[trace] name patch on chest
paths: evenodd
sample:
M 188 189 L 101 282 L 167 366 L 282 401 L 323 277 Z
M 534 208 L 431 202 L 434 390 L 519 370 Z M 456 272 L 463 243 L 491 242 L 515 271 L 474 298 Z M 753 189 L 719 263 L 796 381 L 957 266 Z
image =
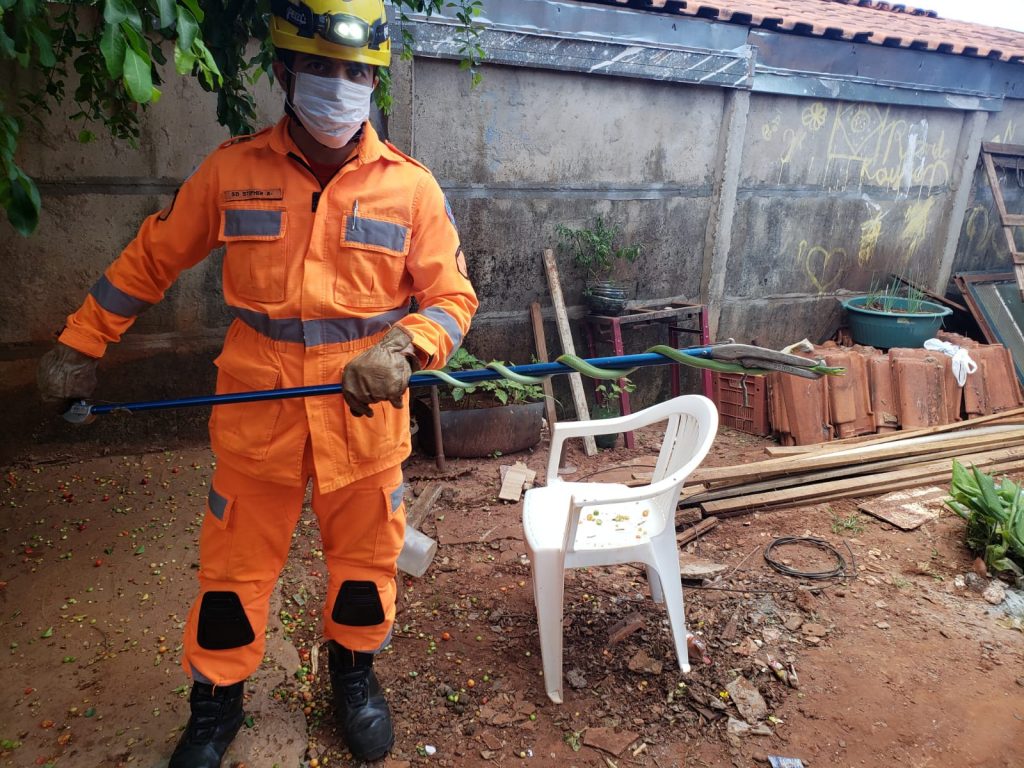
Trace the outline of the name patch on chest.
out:
M 223 192 L 223 198 L 225 202 L 248 200 L 269 200 L 274 201 L 283 199 L 283 190 L 279 188 L 274 189 L 252 189 L 228 190 Z

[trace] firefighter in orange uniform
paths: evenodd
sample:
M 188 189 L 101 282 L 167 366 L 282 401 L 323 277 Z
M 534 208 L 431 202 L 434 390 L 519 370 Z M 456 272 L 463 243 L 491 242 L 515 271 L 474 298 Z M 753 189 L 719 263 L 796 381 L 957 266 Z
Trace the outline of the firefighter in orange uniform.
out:
M 97 361 L 144 310 L 159 300 L 180 273 L 224 245 L 223 296 L 234 316 L 217 364 L 219 393 L 343 382 L 344 395 L 216 406 L 210 421 L 211 441 L 218 460 L 200 540 L 199 594 L 185 625 L 183 667 L 193 680 L 190 721 L 171 758 L 169 768 L 216 768 L 243 721 L 242 684 L 262 660 L 269 597 L 284 563 L 309 482 L 330 576 L 323 621 L 339 728 L 355 758 L 371 761 L 385 756 L 395 742 L 390 710 L 372 669 L 373 656 L 388 643 L 395 613 L 395 573 L 405 527 L 401 462 L 411 453 L 405 395 L 412 370 L 442 366 L 464 337 L 477 306 L 452 217 L 441 189 L 428 170 L 380 139 L 367 119 L 378 67 L 390 64 L 390 42 L 383 0 L 272 0 L 271 36 L 278 53 L 273 73 L 286 92 L 286 115 L 272 128 L 224 143 L 183 183 L 169 207 L 145 220 L 137 236 L 97 282 L 40 364 L 40 390 L 50 401 L 91 396 Z

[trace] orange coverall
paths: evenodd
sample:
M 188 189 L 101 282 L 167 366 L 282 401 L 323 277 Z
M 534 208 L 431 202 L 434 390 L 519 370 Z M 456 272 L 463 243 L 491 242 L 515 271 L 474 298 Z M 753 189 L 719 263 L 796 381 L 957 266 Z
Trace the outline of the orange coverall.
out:
M 128 329 L 138 314 L 159 300 L 178 275 L 224 244 L 223 285 L 225 299 L 234 317 L 218 359 L 217 393 L 338 383 L 345 365 L 397 324 L 409 332 L 423 368 L 441 367 L 462 341 L 478 303 L 469 280 L 454 221 L 440 187 L 428 170 L 380 139 L 368 122 L 353 156 L 323 189 L 288 134 L 287 116 L 271 129 L 223 143 L 182 185 L 168 208 L 147 218 L 136 237 L 92 288 L 83 305 L 69 317 L 59 341 L 97 358 Z M 222 686 L 246 678 L 262 660 L 268 598 L 285 560 L 308 480 L 314 480 L 314 507 L 319 519 L 330 576 L 328 600 L 324 610 L 325 634 L 353 651 L 376 651 L 387 639 L 394 619 L 395 563 L 405 534 L 400 464 L 410 453 L 408 414 L 385 401 L 372 405 L 373 418 L 353 418 L 340 395 L 215 406 L 210 422 L 211 443 L 218 459 L 201 538 L 200 595 L 187 621 L 183 665 L 187 671 Z

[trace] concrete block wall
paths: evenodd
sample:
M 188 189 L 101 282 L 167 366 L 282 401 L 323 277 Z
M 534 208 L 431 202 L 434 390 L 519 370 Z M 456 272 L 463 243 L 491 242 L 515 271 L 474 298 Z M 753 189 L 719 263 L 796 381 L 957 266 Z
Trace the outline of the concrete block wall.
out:
M 479 357 L 529 361 L 533 350 L 528 311 L 531 300 L 550 306 L 540 254 L 557 243 L 556 226 L 587 226 L 598 214 L 623 228 L 627 240 L 644 246 L 643 258 L 619 274 L 640 300 L 709 302 L 717 336 L 778 346 L 803 338 L 825 339 L 841 318 L 836 293 L 868 288 L 894 270 L 942 287 L 953 270 L 990 268 L 1007 262 L 983 173 L 975 172 L 971 149 L 982 140 L 1024 141 L 1024 101 L 1007 101 L 1002 112 L 983 113 L 808 98 L 517 66 L 485 65 L 483 85 L 471 91 L 467 75 L 451 60 L 421 57 L 394 67 L 395 113 L 388 122 L 390 137 L 432 169 L 449 196 L 482 305 L 467 344 Z M 142 115 L 142 138 L 137 152 L 106 139 L 80 146 L 67 108 L 26 132 L 18 160 L 39 180 L 45 203 L 40 231 L 26 240 L 0 222 L 0 262 L 14 279 L 0 284 L 0 389 L 11 406 L 0 419 L 3 447 L 69 439 L 69 434 L 34 401 L 35 362 L 108 262 L 128 243 L 144 216 L 166 205 L 178 184 L 227 134 L 215 121 L 214 98 L 189 81 L 170 78 L 161 101 Z M 114 400 L 182 395 L 212 390 L 214 356 L 228 321 L 219 293 L 220 261 L 216 253 L 181 278 L 161 304 L 146 313 L 102 365 L 100 398 Z M 583 276 L 563 254 L 558 263 L 571 317 L 581 317 Z M 155 421 L 96 425 L 83 439 L 102 441 L 152 431 Z M 181 412 L 159 423 L 171 433 L 202 433 L 203 412 Z M 280 94 L 263 81 L 257 91 L 261 119 L 269 125 L 280 115 Z M 666 393 L 667 376 L 638 375 L 640 405 Z M 1023 192 L 1010 182 L 1008 200 L 1020 211 Z M 638 350 L 661 340 L 640 334 L 631 344 Z M 553 323 L 547 323 L 549 346 L 558 351 Z

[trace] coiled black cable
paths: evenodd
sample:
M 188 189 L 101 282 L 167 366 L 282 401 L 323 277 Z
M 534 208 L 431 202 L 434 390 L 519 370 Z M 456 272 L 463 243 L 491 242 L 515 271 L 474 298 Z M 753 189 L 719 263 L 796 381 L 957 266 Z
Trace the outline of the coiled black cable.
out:
M 769 543 L 764 552 L 764 559 L 772 568 L 786 575 L 815 580 L 822 580 L 836 578 L 845 578 L 847 574 L 847 563 L 841 553 L 833 546 L 825 540 L 814 537 L 800 537 L 790 536 L 778 538 Z M 772 556 L 773 550 L 779 546 L 793 545 L 796 544 L 805 544 L 822 550 L 834 557 L 836 561 L 836 567 L 827 571 L 802 571 L 783 564 Z M 852 562 L 852 549 L 850 552 Z

